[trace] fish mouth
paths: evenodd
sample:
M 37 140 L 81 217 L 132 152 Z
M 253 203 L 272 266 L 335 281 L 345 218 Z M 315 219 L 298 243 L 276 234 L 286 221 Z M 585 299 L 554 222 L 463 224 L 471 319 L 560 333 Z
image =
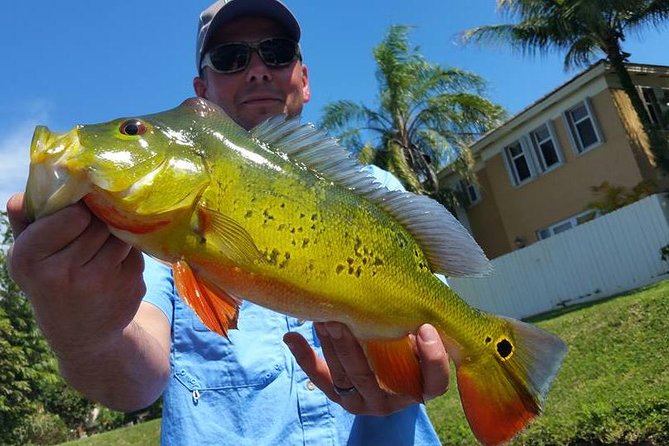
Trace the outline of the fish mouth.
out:
M 89 187 L 72 176 L 66 167 L 67 160 L 80 151 L 80 146 L 77 127 L 66 133 L 56 133 L 43 126 L 36 126 L 31 145 L 29 174 L 24 197 L 26 217 L 31 221 L 38 219 L 51 214 L 78 201 L 89 192 Z

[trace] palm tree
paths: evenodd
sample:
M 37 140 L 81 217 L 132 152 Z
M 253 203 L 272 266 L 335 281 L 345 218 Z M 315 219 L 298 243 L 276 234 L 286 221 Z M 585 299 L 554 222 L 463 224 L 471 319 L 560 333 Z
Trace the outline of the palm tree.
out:
M 586 66 L 603 55 L 617 75 L 649 138 L 657 162 L 663 169 L 669 171 L 669 152 L 667 140 L 661 137 L 657 127 L 650 121 L 641 98 L 633 83 L 625 65 L 630 55 L 622 47 L 626 34 L 633 31 L 638 33 L 649 27 L 659 28 L 669 17 L 669 0 L 497 0 L 498 11 L 511 17 L 519 16 L 519 23 L 481 26 L 465 31 L 462 35 L 463 42 L 493 43 L 504 42 L 524 53 L 547 53 L 554 50 L 566 52 L 564 62 L 565 70 L 578 66 Z
M 484 87 L 483 79 L 473 74 L 459 69 L 447 69 L 427 61 L 418 52 L 418 48 L 411 48 L 408 39 L 409 28 L 405 26 L 391 26 L 384 40 L 372 51 L 378 67 L 376 75 L 379 86 L 378 104 L 376 108 L 345 99 L 325 105 L 322 125 L 337 134 L 345 145 L 357 152 L 361 161 L 375 164 L 392 172 L 412 191 L 437 196 L 440 190 L 436 172 L 440 166 L 452 164 L 465 179 L 475 182 L 468 145 L 478 136 L 496 125 L 505 114 L 502 108 L 480 96 Z M 363 138 L 371 139 L 363 144 Z

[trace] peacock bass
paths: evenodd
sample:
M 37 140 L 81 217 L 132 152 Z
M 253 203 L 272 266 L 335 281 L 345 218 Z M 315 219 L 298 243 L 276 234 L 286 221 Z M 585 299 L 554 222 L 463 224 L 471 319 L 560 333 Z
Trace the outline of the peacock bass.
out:
M 236 324 L 241 298 L 300 319 L 344 322 L 360 341 L 381 386 L 389 391 L 411 395 L 422 401 L 422 377 L 411 336 L 422 323 L 434 324 L 456 366 L 458 386 L 465 414 L 476 437 L 486 446 L 507 442 L 541 411 L 541 403 L 565 355 L 566 345 L 558 338 L 523 322 L 482 312 L 468 305 L 433 274 L 478 275 L 488 272 L 490 263 L 472 237 L 445 208 L 429 198 L 383 188 L 333 140 L 315 128 L 284 117 L 272 118 L 249 132 L 236 125 L 219 107 L 201 98 L 191 98 L 172 110 L 146 116 L 121 119 L 102 124 L 79 126 L 64 134 L 54 134 L 44 127 L 36 128 L 31 148 L 31 166 L 26 192 L 26 211 L 30 218 L 38 219 L 82 199 L 95 215 L 106 222 L 113 234 L 158 259 L 171 264 L 178 292 L 210 329 L 223 335 Z

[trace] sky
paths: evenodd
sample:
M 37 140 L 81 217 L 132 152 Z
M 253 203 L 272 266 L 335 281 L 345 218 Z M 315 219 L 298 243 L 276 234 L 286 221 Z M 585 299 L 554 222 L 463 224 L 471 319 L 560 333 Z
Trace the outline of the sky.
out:
M 144 0 L 140 1 L 64 0 L 8 0 L 0 12 L 0 207 L 4 209 L 7 198 L 24 187 L 27 176 L 29 147 L 34 126 L 46 125 L 53 131 L 65 131 L 77 124 L 94 123 L 170 109 L 192 94 L 192 79 L 195 74 L 194 49 L 197 19 L 201 10 L 208 6 L 210 0 Z M 470 71 L 484 78 L 488 82 L 487 97 L 502 106 L 513 115 L 579 73 L 580 69 L 564 72 L 561 54 L 531 57 L 515 53 L 504 47 L 485 48 L 458 45 L 458 33 L 475 26 L 508 22 L 508 18 L 498 15 L 494 0 L 426 0 L 411 2 L 404 0 L 343 0 L 327 2 L 311 0 L 285 0 L 300 22 L 302 29 L 302 50 L 309 72 L 312 96 L 303 113 L 304 120 L 318 123 L 324 104 L 341 99 L 349 99 L 375 107 L 377 87 L 372 49 L 382 40 L 391 24 L 411 25 L 410 40 L 430 62 Z M 648 29 L 641 35 L 629 35 L 624 45 L 633 62 L 669 65 L 669 26 L 659 30 Z

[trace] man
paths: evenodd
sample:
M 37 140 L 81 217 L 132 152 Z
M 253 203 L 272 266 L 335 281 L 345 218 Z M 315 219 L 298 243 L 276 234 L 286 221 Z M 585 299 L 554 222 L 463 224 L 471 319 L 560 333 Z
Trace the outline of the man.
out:
M 145 407 L 164 394 L 162 443 L 171 445 L 204 444 L 439 444 L 422 406 L 404 395 L 392 395 L 380 389 L 356 340 L 344 325 L 336 323 L 313 324 L 291 318 L 245 302 L 240 309 L 239 330 L 232 330 L 229 340 L 208 331 L 177 295 L 169 269 L 147 258 L 145 270 L 142 254 L 117 239 L 80 203 L 29 225 L 22 212 L 22 197 L 19 193 L 8 201 L 8 211 L 16 240 L 8 255 L 12 277 L 29 297 L 42 330 L 56 354 L 65 379 L 86 396 L 115 409 L 130 411 Z M 303 64 L 299 51 L 300 27 L 291 12 L 277 0 L 236 0 L 215 2 L 201 14 L 196 55 L 198 74 L 193 83 L 196 94 L 220 105 L 246 130 L 279 113 L 297 117 L 310 96 L 307 67 Z M 448 357 L 433 327 L 423 325 L 416 335 L 426 399 L 444 393 L 448 385 Z M 390 176 L 377 170 L 389 187 L 395 187 Z

